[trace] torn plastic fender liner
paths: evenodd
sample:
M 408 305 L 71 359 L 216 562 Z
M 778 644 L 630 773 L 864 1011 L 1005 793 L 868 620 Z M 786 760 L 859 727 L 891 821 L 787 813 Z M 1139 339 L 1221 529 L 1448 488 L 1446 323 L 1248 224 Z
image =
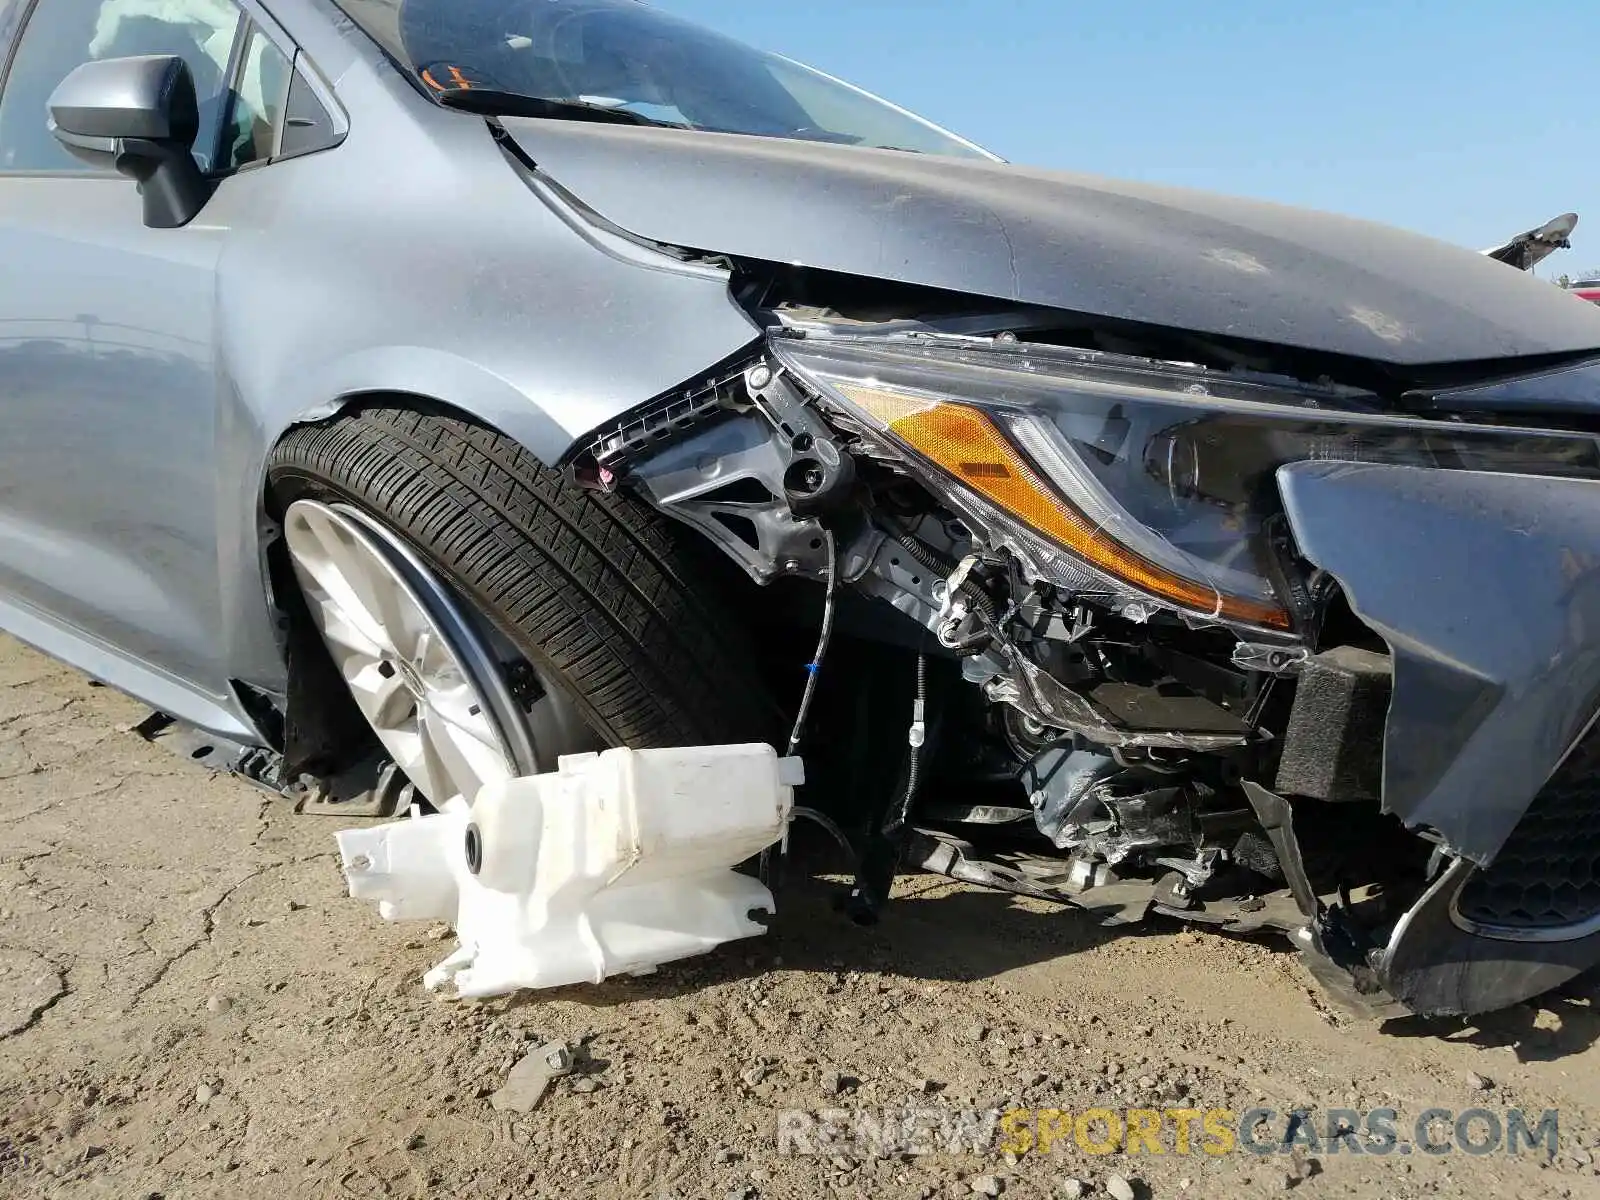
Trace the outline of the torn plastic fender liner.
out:
M 1433 827 L 1458 854 L 1485 866 L 1493 859 L 1538 792 L 1595 716 L 1600 693 L 1600 481 L 1319 460 L 1283 466 L 1276 475 L 1294 535 L 1303 555 L 1338 579 L 1355 614 L 1385 639 L 1393 655 L 1394 689 L 1386 724 L 1383 765 L 1383 807 L 1409 825 Z
M 351 896 L 377 901 L 385 920 L 448 919 L 458 931 L 459 949 L 424 977 L 429 988 L 451 981 L 464 998 L 600 980 L 616 974 L 646 972 L 663 963 L 709 950 L 721 943 L 766 932 L 751 914 L 775 910 L 771 894 L 760 881 L 731 869 L 782 837 L 792 809 L 792 789 L 803 781 L 799 759 L 780 759 L 769 745 L 741 745 L 633 751 L 625 749 L 562 757 L 556 772 L 487 785 L 468 808 L 337 834 Z

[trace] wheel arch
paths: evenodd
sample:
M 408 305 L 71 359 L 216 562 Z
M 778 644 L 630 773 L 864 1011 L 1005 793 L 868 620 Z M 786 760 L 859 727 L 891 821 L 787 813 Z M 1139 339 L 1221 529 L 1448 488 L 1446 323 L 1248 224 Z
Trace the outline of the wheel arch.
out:
M 575 435 L 562 427 L 531 395 L 533 384 L 510 380 L 459 354 L 431 347 L 403 345 L 368 348 L 312 371 L 302 382 L 296 404 L 287 406 L 292 414 L 268 439 L 261 469 L 264 484 L 266 457 L 294 427 L 333 418 L 353 405 L 371 399 L 414 401 L 449 408 L 489 426 L 516 441 L 546 464 L 555 464 L 572 444 Z
M 542 462 L 553 466 L 574 440 L 522 387 L 461 355 L 427 346 L 398 345 L 368 348 L 315 369 L 300 378 L 290 399 L 274 407 L 288 415 L 262 430 L 254 442 L 245 481 L 248 490 L 240 510 L 253 514 L 253 544 L 241 555 L 258 565 L 266 610 L 276 615 L 282 611 L 277 597 L 294 584 L 273 563 L 270 551 L 280 534 L 267 468 L 276 449 L 294 429 L 339 418 L 364 403 L 386 403 L 445 411 L 477 421 L 514 440 Z

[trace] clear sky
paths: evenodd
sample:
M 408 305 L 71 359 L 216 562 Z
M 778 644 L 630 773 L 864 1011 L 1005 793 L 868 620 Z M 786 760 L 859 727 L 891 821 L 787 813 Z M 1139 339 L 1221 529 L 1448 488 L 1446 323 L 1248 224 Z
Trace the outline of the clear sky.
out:
M 1568 210 L 1583 216 L 1572 250 L 1551 257 L 1541 275 L 1600 265 L 1600 0 L 1129 0 L 1093 4 L 1071 0 L 655 0 L 658 6 L 840 76 L 930 118 L 1014 161 L 1259 197 L 1381 220 L 1482 249 Z

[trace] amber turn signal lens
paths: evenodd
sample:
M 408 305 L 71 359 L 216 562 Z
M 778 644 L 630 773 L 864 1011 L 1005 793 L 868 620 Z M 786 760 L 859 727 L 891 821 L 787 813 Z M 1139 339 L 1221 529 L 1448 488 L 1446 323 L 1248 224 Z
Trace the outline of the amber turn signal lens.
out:
M 1291 627 L 1286 610 L 1254 599 L 1220 596 L 1211 586 L 1178 576 L 1113 540 L 1046 484 L 983 412 L 963 404 L 917 399 L 886 390 L 854 384 L 835 383 L 838 390 L 907 445 L 974 492 L 1109 575 L 1188 610 L 1256 626 L 1285 630 Z

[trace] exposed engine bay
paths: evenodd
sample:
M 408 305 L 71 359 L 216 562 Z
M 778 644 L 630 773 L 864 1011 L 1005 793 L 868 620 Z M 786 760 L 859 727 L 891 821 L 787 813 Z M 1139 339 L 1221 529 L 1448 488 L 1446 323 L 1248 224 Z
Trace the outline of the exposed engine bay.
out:
M 1113 925 L 1161 914 L 1237 932 L 1284 930 L 1335 997 L 1367 1013 L 1480 1011 L 1516 1002 L 1589 966 L 1600 925 L 1599 834 L 1562 825 L 1588 782 L 1593 701 L 1559 663 L 1592 600 L 1567 532 L 1538 512 L 1594 515 L 1600 452 L 1592 435 L 1554 420 L 1523 421 L 1517 398 L 1568 384 L 1382 378 L 1332 363 L 1274 361 L 1250 347 L 1157 344 L 1130 334 L 1060 328 L 1060 312 L 915 315 L 868 303 L 845 313 L 767 281 L 747 286 L 747 303 L 768 329 L 759 351 L 599 432 L 570 466 L 587 487 L 632 489 L 708 538 L 760 585 L 795 577 L 822 585 L 828 600 L 812 677 L 843 667 L 827 655 L 836 602 L 870 613 L 855 628 L 896 649 L 915 690 L 893 784 L 856 821 L 854 913 L 870 921 L 901 865 L 1080 906 Z M 1566 582 L 1523 611 L 1528 631 L 1516 653 L 1480 652 L 1506 611 L 1484 574 L 1502 549 L 1507 569 L 1566 571 Z M 802 710 L 793 742 L 812 758 Z

